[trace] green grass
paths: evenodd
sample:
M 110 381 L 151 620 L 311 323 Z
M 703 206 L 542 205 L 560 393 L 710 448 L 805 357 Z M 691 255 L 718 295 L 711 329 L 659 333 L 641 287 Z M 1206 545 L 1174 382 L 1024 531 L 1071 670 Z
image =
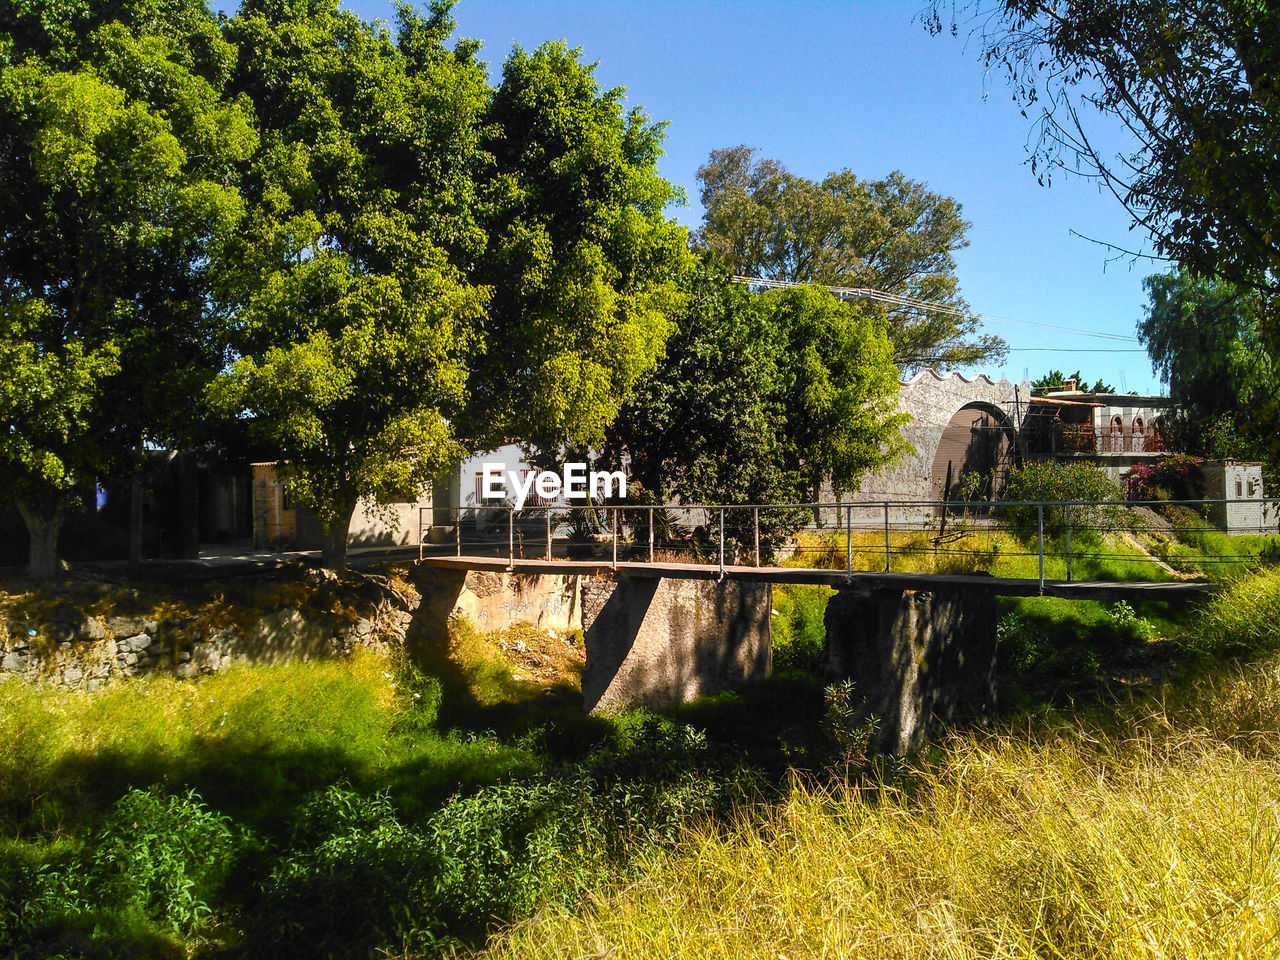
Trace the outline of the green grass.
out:
M 463 629 L 427 641 L 414 662 L 361 653 L 349 660 L 234 669 L 191 682 L 153 677 L 82 695 L 0 683 L 0 955 L 88 957 L 428 957 L 488 949 L 491 956 L 673 956 L 1224 957 L 1265 955 L 1279 936 L 1280 852 L 1280 572 L 1247 578 L 1200 608 L 1138 607 L 1031 598 L 1001 604 L 1005 688 L 1024 699 L 980 728 L 953 732 L 916 760 L 837 769 L 815 644 L 829 590 L 788 586 L 774 593 L 782 672 L 770 681 L 656 714 L 639 710 L 602 722 L 513 677 L 487 636 Z
M 746 957 L 1033 958 L 1125 958 L 1231 960 L 1275 955 L 1280 928 L 1280 574 L 1244 580 L 1186 620 L 1165 609 L 1135 611 L 1046 600 L 1022 601 L 1005 612 L 1052 626 L 1064 638 L 1093 642 L 1169 631 L 1201 654 L 1197 669 L 1088 709 L 1041 707 L 946 737 L 911 765 L 879 767 L 879 775 L 849 782 L 797 777 L 779 804 L 743 811 L 733 823 L 693 822 L 679 847 L 644 855 L 638 873 L 593 890 L 571 906 L 547 904 L 533 919 L 504 931 L 485 956 L 500 960 L 578 956 Z

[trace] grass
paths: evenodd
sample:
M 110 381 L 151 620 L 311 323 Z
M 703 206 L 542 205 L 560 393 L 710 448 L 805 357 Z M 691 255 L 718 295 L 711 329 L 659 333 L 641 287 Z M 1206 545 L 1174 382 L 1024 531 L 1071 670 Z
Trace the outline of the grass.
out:
M 10 828 L 55 836 L 91 822 L 96 813 L 130 787 L 180 783 L 194 788 L 210 803 L 257 827 L 282 818 L 309 792 L 339 780 L 372 788 L 382 786 L 420 804 L 436 803 L 463 785 L 487 782 L 532 765 L 530 753 L 487 737 L 451 735 L 434 727 L 436 705 L 430 690 L 410 689 L 388 659 L 361 650 L 349 660 L 291 664 L 273 668 L 238 666 L 194 682 L 154 676 L 119 684 L 94 696 L 36 689 L 17 682 L 0 684 L 0 817 Z
M 826 589 L 788 586 L 775 592 L 779 677 L 660 714 L 637 711 L 606 721 L 583 717 L 570 695 L 577 639 L 538 637 L 524 628 L 488 635 L 456 623 L 448 635 L 421 638 L 415 660 L 361 652 L 348 660 L 234 669 L 194 681 L 150 677 L 86 695 L 0 683 L 0 954 L 22 957 L 422 957 L 481 953 L 494 958 L 589 956 L 1200 958 L 1271 956 L 1280 942 L 1280 572 L 1246 578 L 1199 609 L 1131 608 L 1033 597 L 1001 605 L 1004 688 L 1026 694 L 1006 716 L 945 737 L 921 758 L 836 769 L 816 662 Z M 535 683 L 513 651 L 549 661 L 547 683 Z
M 1028 542 L 1010 533 L 953 523 L 946 537 L 938 540 L 928 531 L 891 530 L 890 564 L 893 571 L 912 573 L 965 573 L 986 572 L 998 577 L 1030 579 L 1039 577 L 1039 559 L 1035 537 Z M 1080 580 L 1157 581 L 1172 579 L 1169 573 L 1160 566 L 1135 538 L 1125 533 L 1103 536 L 1077 534 L 1072 546 L 1072 579 Z M 855 530 L 849 539 L 843 532 L 798 534 L 796 551 L 782 565 L 845 570 L 851 558 L 854 570 L 883 571 L 885 562 L 883 534 Z M 1043 571 L 1047 579 L 1067 579 L 1066 541 L 1047 540 Z
M 1132 701 L 1119 710 L 1074 717 L 1061 716 L 948 739 L 926 760 L 895 778 L 858 785 L 796 781 L 784 801 L 764 815 L 744 815 L 731 825 L 692 824 L 677 852 L 646 858 L 639 878 L 593 892 L 572 908 L 550 908 L 505 934 L 486 956 L 497 958 L 589 956 L 646 957 L 1044 957 L 1244 958 L 1275 955 L 1280 937 L 1280 843 L 1280 664 L 1271 660 Z

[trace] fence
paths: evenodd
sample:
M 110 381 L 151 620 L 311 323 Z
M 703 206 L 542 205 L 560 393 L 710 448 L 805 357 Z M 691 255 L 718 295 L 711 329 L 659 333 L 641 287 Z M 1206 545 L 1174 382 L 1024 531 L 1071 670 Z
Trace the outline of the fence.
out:
M 854 571 L 954 572 L 989 571 L 1004 576 L 1070 580 L 1081 577 L 1105 580 L 1166 579 L 1171 575 L 1218 575 L 1280 559 L 1280 537 L 1276 537 L 1280 500 L 1010 502 L 982 503 L 928 501 L 738 505 L 605 505 L 577 508 L 558 506 L 457 508 L 453 524 L 442 528 L 452 542 L 431 546 L 433 552 L 527 559 L 576 559 L 610 563 L 694 563 L 716 565 L 722 573 L 733 566 L 789 566 Z M 420 557 L 426 553 L 431 526 L 424 507 L 419 530 Z M 1251 512 L 1247 523 L 1229 523 L 1244 507 Z

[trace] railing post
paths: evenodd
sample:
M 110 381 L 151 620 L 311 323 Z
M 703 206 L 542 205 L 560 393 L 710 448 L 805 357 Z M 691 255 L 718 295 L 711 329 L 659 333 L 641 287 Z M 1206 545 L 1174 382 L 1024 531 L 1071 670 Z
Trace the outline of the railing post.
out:
M 617 513 L 617 509 L 612 507 L 611 512 L 612 554 L 612 567 L 616 572 L 617 564 L 618 530 Z
M 1041 503 L 1037 505 L 1038 529 L 1038 564 L 1039 592 L 1043 594 L 1044 586 L 1044 505 Z
M 1064 507 L 1064 517 L 1066 525 L 1066 578 L 1069 583 L 1072 579 L 1072 561 L 1071 538 L 1072 533 L 1071 520 L 1071 506 L 1068 502 Z
M 509 508 L 508 536 L 509 556 L 509 567 L 513 568 L 514 562 L 514 507 Z
M 753 510 L 754 555 L 754 562 L 756 567 L 761 566 L 760 553 L 759 516 L 759 508 L 757 505 Z
M 890 572 L 891 568 L 891 549 L 889 519 L 889 504 L 887 501 L 883 504 L 884 524 L 885 564 L 885 572 Z
M 846 506 L 844 519 L 846 531 L 846 568 L 847 572 L 851 577 L 852 571 L 852 545 L 851 506 Z
M 650 506 L 648 510 L 649 515 L 648 520 L 648 559 L 650 563 L 654 563 L 654 526 L 655 512 L 654 507 Z
M 725 561 L 724 522 L 724 507 L 719 508 L 719 573 L 722 579 L 724 575 Z
M 455 508 L 455 529 L 456 555 L 461 557 L 461 507 Z
M 420 506 L 418 514 L 418 533 L 419 561 L 423 560 L 423 520 L 422 520 L 424 508 Z
M 548 561 L 553 560 L 552 543 L 552 508 L 548 506 L 546 516 L 546 539 L 547 557 Z

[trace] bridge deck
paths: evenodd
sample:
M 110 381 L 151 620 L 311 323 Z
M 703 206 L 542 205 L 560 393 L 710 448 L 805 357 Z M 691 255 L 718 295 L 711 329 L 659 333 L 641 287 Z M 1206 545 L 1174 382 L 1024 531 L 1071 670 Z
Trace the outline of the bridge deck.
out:
M 1183 600 L 1214 593 L 1218 585 L 1204 581 L 1137 582 L 1044 580 L 1043 590 L 1036 579 L 999 578 L 984 574 L 946 574 L 846 571 L 812 568 L 726 566 L 722 572 L 726 579 L 787 584 L 817 584 L 839 587 L 853 586 L 867 589 L 981 591 L 1006 596 L 1053 596 L 1071 599 L 1116 600 Z M 420 559 L 419 565 L 442 569 L 508 572 L 527 575 L 552 574 L 635 578 L 720 579 L 721 571 L 717 565 L 665 562 L 619 562 L 615 567 L 607 561 L 558 559 L 517 560 L 488 556 L 439 556 Z

